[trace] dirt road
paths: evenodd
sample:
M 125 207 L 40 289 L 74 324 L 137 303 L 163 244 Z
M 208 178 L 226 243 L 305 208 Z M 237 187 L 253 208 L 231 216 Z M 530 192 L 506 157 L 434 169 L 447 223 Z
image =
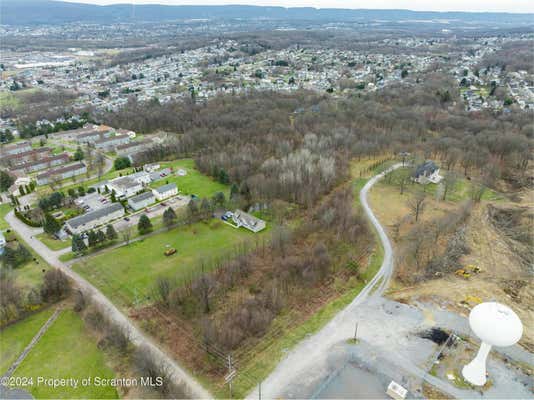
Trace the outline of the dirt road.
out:
M 401 163 L 394 165 L 385 171 L 375 176 L 369 180 L 360 192 L 360 201 L 365 213 L 376 230 L 384 250 L 384 258 L 380 269 L 371 281 L 367 284 L 353 301 L 341 311 L 325 326 L 321 330 L 298 345 L 279 363 L 277 367 L 261 385 L 262 398 L 276 398 L 280 396 L 284 388 L 288 386 L 306 369 L 324 360 L 330 348 L 337 343 L 351 337 L 355 328 L 357 310 L 360 305 L 371 296 L 380 296 L 387 286 L 393 272 L 393 251 L 392 246 L 383 228 L 368 204 L 367 195 L 372 186 L 389 172 L 395 169 L 402 167 Z M 259 398 L 258 388 L 255 388 L 247 397 L 251 399 Z
M 150 351 L 161 365 L 165 366 L 173 380 L 178 384 L 184 388 L 191 398 L 213 398 L 209 393 L 175 361 L 171 358 L 163 351 L 150 339 L 146 336 L 108 299 L 96 288 L 58 259 L 55 252 L 52 251 L 35 237 L 32 229 L 16 218 L 12 210 L 6 215 L 5 219 L 21 238 L 50 265 L 60 269 L 73 280 L 77 287 L 91 296 L 93 300 L 111 320 L 127 332 L 128 332 L 131 340 L 136 346 L 144 346 Z

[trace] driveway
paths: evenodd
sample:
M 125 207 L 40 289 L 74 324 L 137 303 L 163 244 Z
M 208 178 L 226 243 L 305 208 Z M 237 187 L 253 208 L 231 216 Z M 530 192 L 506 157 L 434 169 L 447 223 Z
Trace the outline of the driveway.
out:
M 174 360 L 158 347 L 151 339 L 146 336 L 108 299 L 96 288 L 58 259 L 56 252 L 52 251 L 35 237 L 35 230 L 27 226 L 15 217 L 14 212 L 12 211 L 6 215 L 5 219 L 21 238 L 50 265 L 60 269 L 73 280 L 76 286 L 81 290 L 92 297 L 92 300 L 99 306 L 109 319 L 127 332 L 133 344 L 137 346 L 144 346 L 151 351 L 157 362 L 166 367 L 172 380 L 183 386 L 191 398 L 213 398 L 210 394 Z

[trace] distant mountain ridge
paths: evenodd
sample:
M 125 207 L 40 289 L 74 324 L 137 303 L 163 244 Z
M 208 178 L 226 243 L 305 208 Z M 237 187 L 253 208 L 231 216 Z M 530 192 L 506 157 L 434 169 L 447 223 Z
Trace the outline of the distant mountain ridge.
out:
M 59 24 L 76 22 L 99 23 L 130 22 L 136 21 L 157 22 L 190 19 L 253 19 L 331 21 L 358 21 L 381 20 L 389 21 L 406 20 L 459 20 L 467 23 L 471 22 L 533 24 L 534 14 L 488 13 L 446 12 L 425 12 L 405 10 L 338 9 L 319 9 L 308 7 L 296 7 L 292 8 L 242 5 L 204 6 L 156 5 L 157 4 L 143 5 L 119 4 L 105 6 L 49 0 L 0 0 L 0 24 L 12 25 Z

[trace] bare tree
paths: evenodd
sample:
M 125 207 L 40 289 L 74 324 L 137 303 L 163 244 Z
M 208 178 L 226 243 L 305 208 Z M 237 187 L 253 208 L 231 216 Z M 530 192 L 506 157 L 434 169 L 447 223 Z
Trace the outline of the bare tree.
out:
M 407 203 L 410 210 L 415 219 L 415 222 L 418 222 L 420 214 L 423 212 L 425 205 L 426 195 L 425 193 L 421 191 L 417 191 L 415 195 L 410 198 Z
M 454 190 L 457 181 L 457 177 L 455 173 L 451 171 L 448 171 L 445 175 L 444 179 L 443 180 L 443 196 L 442 200 L 446 201 L 447 194 L 448 194 Z
M 121 237 L 127 246 L 130 242 L 132 234 L 132 227 L 129 223 L 124 229 L 120 231 Z

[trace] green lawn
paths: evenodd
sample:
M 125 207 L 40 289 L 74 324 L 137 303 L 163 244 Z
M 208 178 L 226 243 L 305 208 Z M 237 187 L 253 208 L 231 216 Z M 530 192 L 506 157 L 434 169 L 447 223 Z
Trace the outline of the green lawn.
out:
M 44 232 L 36 236 L 36 239 L 37 238 L 50 249 L 55 251 L 65 249 L 63 248 L 71 247 L 71 242 L 70 240 L 66 240 L 62 241 L 51 237 L 51 236 Z
M 1 204 L 0 207 L 0 230 L 4 230 L 9 228 L 9 226 L 7 222 L 5 221 L 5 217 L 10 210 L 11 210 L 11 206 L 8 204 Z
M 448 201 L 457 202 L 469 199 L 471 198 L 471 194 L 473 187 L 473 182 L 459 176 L 452 189 L 448 191 L 446 200 Z M 406 191 L 410 193 L 419 190 L 424 190 L 429 195 L 437 197 L 440 192 L 440 186 L 443 184 L 433 184 L 421 185 L 411 182 L 410 182 L 405 187 Z M 503 200 L 504 198 L 502 195 L 492 189 L 486 188 L 485 192 L 483 193 L 482 200 L 491 200 L 489 201 Z M 401 169 L 391 172 L 391 180 L 387 181 L 386 179 L 382 180 L 379 184 L 383 184 L 396 185 L 396 176 L 402 173 L 407 173 Z
M 23 246 L 31 252 L 33 259 L 29 261 L 25 264 L 11 271 L 18 284 L 26 288 L 32 288 L 42 283 L 43 270 L 47 270 L 51 267 L 36 253 L 16 234 L 12 232 L 11 235 L 15 236 Z
M 75 264 L 72 268 L 82 275 L 116 303 L 122 306 L 130 306 L 135 303 L 150 300 L 150 293 L 158 276 L 169 276 L 181 280 L 194 275 L 200 260 L 206 260 L 223 255 L 233 250 L 234 246 L 242 241 L 266 234 L 268 229 L 258 234 L 254 234 L 244 229 L 234 229 L 217 220 L 212 220 L 207 223 L 199 223 L 189 226 L 175 228 L 118 248 L 98 254 Z M 175 248 L 177 253 L 169 257 L 163 255 L 168 246 Z
M 194 194 L 200 197 L 211 197 L 217 192 L 224 192 L 227 197 L 229 193 L 229 189 L 227 185 L 222 184 L 203 174 L 198 171 L 195 166 L 194 160 L 190 159 L 175 160 L 177 161 L 159 163 L 162 168 L 169 167 L 173 167 L 175 173 L 179 169 L 183 169 L 188 173 L 184 176 L 173 175 L 150 185 L 154 188 L 163 185 L 168 181 L 170 183 L 176 183 L 179 190 L 182 194 Z
M 31 340 L 40 328 L 53 313 L 53 308 L 49 308 L 29 316 L 21 321 L 8 326 L 0 331 L 0 375 L 6 372 L 10 365 L 14 362 Z
M 33 377 L 33 386 L 25 388 L 36 398 L 89 398 L 100 399 L 119 398 L 116 389 L 111 386 L 80 385 L 76 388 L 68 386 L 54 388 L 48 385 L 37 385 L 37 377 L 52 378 L 75 378 L 79 380 L 89 377 L 100 377 L 110 379 L 114 377 L 114 372 L 107 366 L 103 353 L 98 348 L 93 337 L 85 330 L 83 322 L 77 314 L 70 310 L 64 310 L 54 323 L 35 346 L 15 372 L 14 376 L 23 377 Z

